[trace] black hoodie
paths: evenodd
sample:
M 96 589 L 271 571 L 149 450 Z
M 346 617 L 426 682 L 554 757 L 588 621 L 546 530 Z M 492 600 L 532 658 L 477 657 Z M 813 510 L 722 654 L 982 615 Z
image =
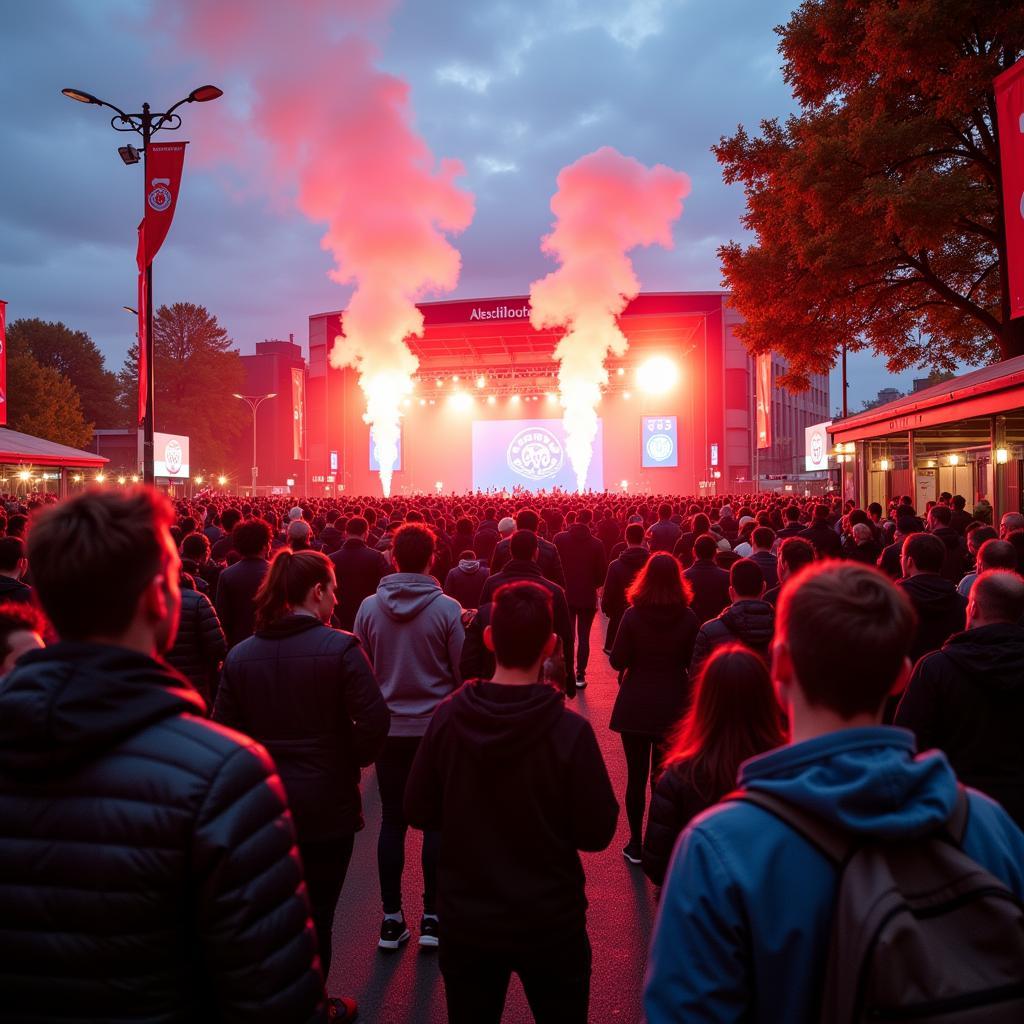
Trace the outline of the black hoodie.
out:
M 960 781 L 977 788 L 1000 802 L 1020 827 L 1024 828 L 1024 625 L 994 624 L 970 629 L 952 636 L 940 651 L 932 652 L 919 661 L 898 710 L 895 724 L 911 729 L 917 737 L 919 751 L 934 747 L 945 751 Z
M 441 938 L 497 950 L 517 950 L 530 947 L 541 937 L 555 941 L 576 935 L 585 925 L 584 875 L 578 850 L 602 851 L 613 839 L 619 809 L 591 725 L 566 707 L 559 691 L 542 684 L 515 686 L 479 681 L 468 683 L 438 706 L 418 751 L 405 791 L 405 815 L 416 828 L 441 830 L 442 840 L 438 885 Z
M 196 1022 L 227 1019 L 304 1020 L 314 1012 L 323 992 L 298 864 L 292 856 L 295 833 L 267 752 L 247 738 L 203 720 L 204 702 L 184 679 L 151 657 L 115 646 L 63 643 L 26 655 L 0 685 L 0 920 L 0 1014 L 4 1019 Z M 275 928 L 264 926 L 273 913 Z
M 926 653 L 939 649 L 951 635 L 965 629 L 966 599 L 959 593 L 955 584 L 939 575 L 931 573 L 920 573 L 914 576 L 898 580 L 897 584 L 911 600 L 918 617 L 918 623 L 910 653 L 911 660 L 915 661 Z

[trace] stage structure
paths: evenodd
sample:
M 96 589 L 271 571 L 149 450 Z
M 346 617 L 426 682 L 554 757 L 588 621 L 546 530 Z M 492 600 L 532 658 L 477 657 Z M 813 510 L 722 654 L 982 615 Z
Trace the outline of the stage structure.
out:
M 684 293 L 641 293 L 618 319 L 630 347 L 624 358 L 609 360 L 609 382 L 599 408 L 600 426 L 587 486 L 633 493 L 714 493 L 752 489 L 753 475 L 797 480 L 804 467 L 804 428 L 828 418 L 828 377 L 814 377 L 810 391 L 791 395 L 774 384 L 786 366 L 779 356 L 771 356 L 770 447 L 756 449 L 754 363 L 733 331 L 739 319 L 724 292 Z M 424 337 L 406 339 L 420 362 L 412 395 L 404 401 L 401 443 L 391 493 L 513 488 L 575 490 L 575 478 L 564 447 L 554 350 L 561 333 L 531 327 L 527 296 L 423 303 Z M 310 316 L 307 415 L 310 494 L 379 494 L 380 484 L 368 426 L 362 420 L 365 406 L 354 369 L 331 369 L 327 355 L 343 328 L 343 312 L 326 312 Z

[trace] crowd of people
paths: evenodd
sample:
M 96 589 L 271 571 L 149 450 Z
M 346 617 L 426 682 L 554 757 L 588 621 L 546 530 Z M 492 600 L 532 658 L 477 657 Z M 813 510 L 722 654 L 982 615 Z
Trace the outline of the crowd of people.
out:
M 518 974 L 537 1022 L 587 1022 L 592 964 L 582 851 L 604 852 L 615 838 L 621 798 L 630 837 L 620 855 L 661 890 L 643 1000 L 649 1023 L 931 1019 L 997 1022 L 1024 1020 L 1024 515 L 992 513 L 947 493 L 920 510 L 908 496 L 881 505 L 764 494 L 692 498 L 558 493 L 297 500 L 207 494 L 173 503 L 148 489 L 8 501 L 0 535 L 0 1020 L 354 1020 L 355 999 L 323 988 L 339 943 L 335 920 L 362 816 L 361 771 L 373 764 L 382 812 L 376 850 L 381 900 L 380 951 L 436 947 L 451 1022 L 499 1022 L 511 974 Z M 604 656 L 618 681 L 609 728 L 621 739 L 627 781 L 617 794 L 590 721 L 572 705 Z M 422 831 L 422 916 L 406 920 L 402 887 L 408 829 Z

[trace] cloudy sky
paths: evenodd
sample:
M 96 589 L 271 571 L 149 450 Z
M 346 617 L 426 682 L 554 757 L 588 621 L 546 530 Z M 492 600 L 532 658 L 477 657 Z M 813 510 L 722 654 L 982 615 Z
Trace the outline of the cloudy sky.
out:
M 416 128 L 436 158 L 458 158 L 466 167 L 462 183 L 476 198 L 472 225 L 455 240 L 464 264 L 455 297 L 520 294 L 553 267 L 538 247 L 552 220 L 549 205 L 559 169 L 605 144 L 648 164 L 663 163 L 689 174 L 693 187 L 675 231 L 675 249 L 642 251 L 634 262 L 647 290 L 719 289 L 718 245 L 741 236 L 742 190 L 724 185 L 710 146 L 741 123 L 753 130 L 762 118 L 787 115 L 793 104 L 780 72 L 772 27 L 786 21 L 794 4 L 770 0 L 399 0 L 367 29 L 379 50 L 378 66 L 409 83 Z M 145 0 L 38 0 L 5 4 L 0 85 L 4 147 L 0 168 L 0 297 L 9 300 L 8 318 L 39 316 L 89 331 L 116 370 L 134 338 L 134 320 L 120 308 L 135 300 L 135 228 L 141 213 L 142 166 L 123 167 L 115 148 L 131 138 L 113 133 L 104 111 L 62 98 L 61 87 L 76 86 L 133 112 L 147 99 L 160 110 L 207 81 L 225 88 L 223 100 L 184 108 L 184 129 L 162 137 L 191 139 L 175 223 L 155 266 L 155 301 L 193 300 L 214 311 L 244 352 L 264 338 L 295 336 L 304 342 L 309 313 L 343 307 L 348 291 L 327 277 L 333 260 L 319 245 L 325 228 L 298 212 L 285 186 L 270 189 L 264 176 L 219 155 L 216 140 L 237 133 L 240 113 L 251 116 L 245 55 L 233 63 L 182 45 Z M 850 360 L 851 408 L 890 383 L 908 389 L 910 374 L 894 379 L 880 361 L 860 355 Z M 302 80 L 304 55 L 325 43 L 314 36 L 272 57 L 253 52 L 251 73 L 270 58 Z M 358 7 L 377 0 L 348 0 Z

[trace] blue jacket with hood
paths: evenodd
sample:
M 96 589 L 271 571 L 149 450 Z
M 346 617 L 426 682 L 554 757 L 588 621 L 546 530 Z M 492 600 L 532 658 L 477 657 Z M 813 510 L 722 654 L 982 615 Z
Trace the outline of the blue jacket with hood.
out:
M 714 807 L 694 820 L 681 836 L 668 870 L 650 955 L 644 999 L 648 1024 L 750 1022 L 798 1024 L 816 1023 L 838 877 L 835 866 L 814 847 L 769 812 L 751 805 L 731 803 Z M 740 786 L 775 794 L 857 835 L 908 839 L 940 828 L 954 809 L 958 782 L 944 755 L 934 750 L 916 757 L 913 734 L 888 726 L 842 730 L 755 757 L 740 767 Z M 1024 836 L 999 805 L 975 791 L 969 791 L 970 812 L 962 850 L 1006 884 L 1020 899 L 1024 893 Z

